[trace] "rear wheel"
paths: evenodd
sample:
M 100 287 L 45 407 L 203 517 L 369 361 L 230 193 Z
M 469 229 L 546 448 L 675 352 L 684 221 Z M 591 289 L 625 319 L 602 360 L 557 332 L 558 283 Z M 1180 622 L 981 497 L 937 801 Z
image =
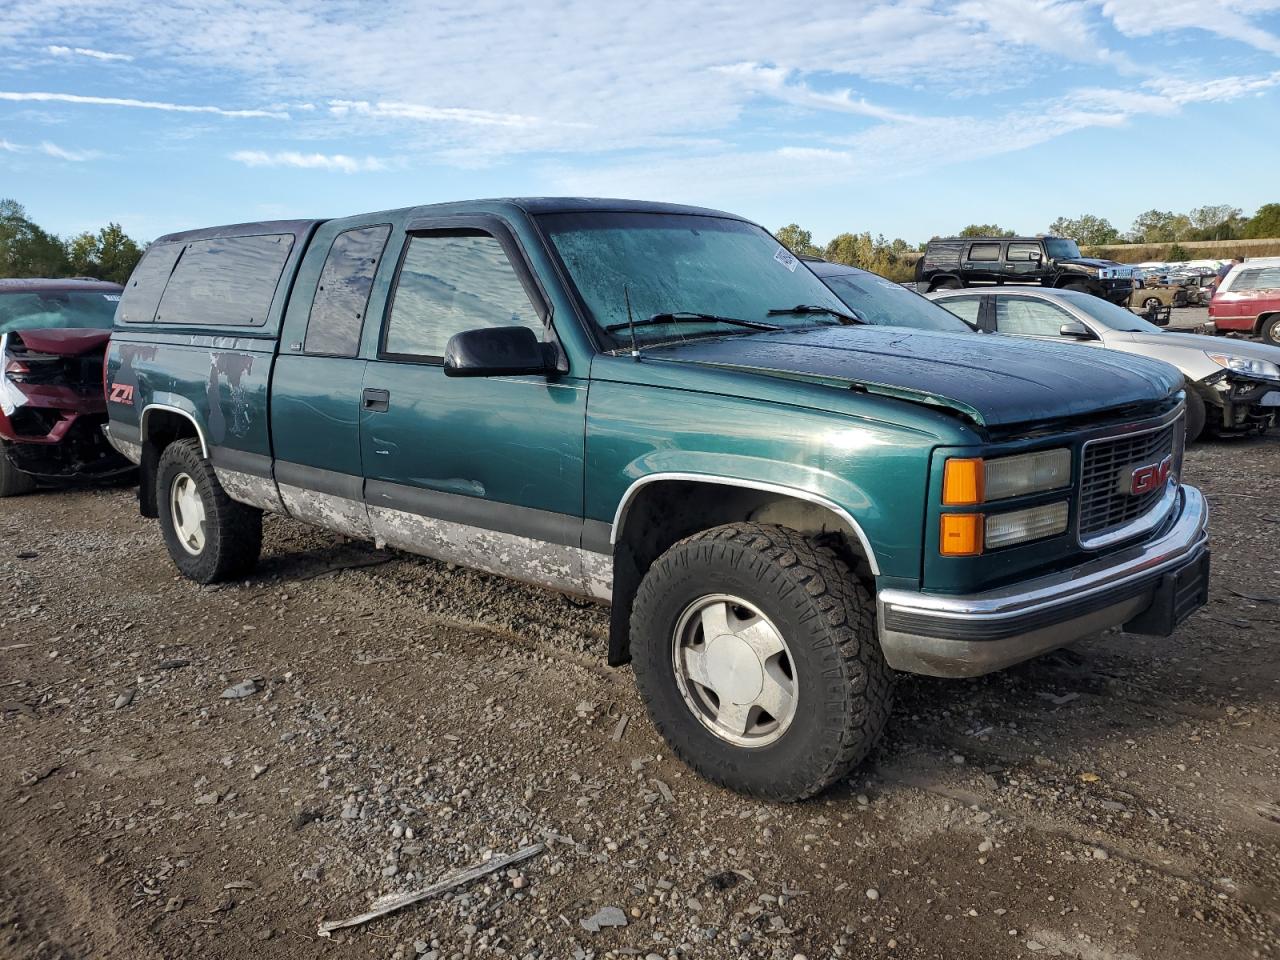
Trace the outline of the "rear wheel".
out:
M 184 576 L 201 583 L 212 583 L 236 578 L 249 572 L 256 564 L 260 554 L 262 527 L 261 512 L 230 499 L 220 485 L 209 463 L 202 455 L 199 440 L 185 439 L 170 444 L 161 455 L 157 473 L 156 491 L 160 525 L 171 558 Z
M 944 290 L 961 289 L 962 285 L 959 280 L 952 278 L 938 282 L 931 287 L 931 291 Z
M 883 731 L 891 708 L 892 674 L 881 654 L 876 636 L 873 598 L 832 550 L 786 528 L 742 522 L 715 528 L 682 540 L 660 557 L 647 572 L 634 601 L 631 625 L 632 651 L 638 687 L 657 728 L 683 761 L 711 781 L 761 798 L 792 801 L 813 795 L 845 776 L 869 751 Z
M 1267 318 L 1262 322 L 1260 333 L 1264 342 L 1274 346 L 1280 346 L 1280 313 Z
M 1161 305 L 1161 301 L 1155 297 L 1148 297 L 1143 302 L 1143 306 L 1148 309 L 1156 308 Z
M 8 450 L 11 444 L 6 441 L 0 441 L 0 498 L 16 496 L 31 492 L 38 486 L 34 478 L 18 469 L 8 458 Z

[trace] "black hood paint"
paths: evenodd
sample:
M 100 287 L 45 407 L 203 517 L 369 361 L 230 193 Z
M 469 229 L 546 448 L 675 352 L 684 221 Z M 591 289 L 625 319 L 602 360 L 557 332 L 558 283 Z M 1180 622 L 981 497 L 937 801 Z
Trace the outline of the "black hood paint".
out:
M 1099 269 L 1118 266 L 1122 266 L 1118 262 L 1104 259 L 1080 257 L 1078 258 L 1063 258 L 1056 261 L 1059 266 L 1079 266 L 1091 269 Z
M 955 334 L 869 326 L 830 327 L 693 341 L 643 349 L 645 359 L 712 366 L 777 377 L 827 383 L 954 410 L 985 427 L 1004 427 L 1084 416 L 1135 405 L 1162 403 L 1182 388 L 1184 376 L 1175 368 L 1162 362 L 1104 350 L 1082 350 L 1078 345 L 1032 342 L 995 335 Z

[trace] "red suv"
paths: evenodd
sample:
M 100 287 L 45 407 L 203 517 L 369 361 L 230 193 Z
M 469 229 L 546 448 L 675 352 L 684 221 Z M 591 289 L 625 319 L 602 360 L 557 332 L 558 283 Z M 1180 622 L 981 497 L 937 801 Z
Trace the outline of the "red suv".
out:
M 1280 257 L 1252 258 L 1234 266 L 1219 285 L 1209 303 L 1209 315 L 1219 331 L 1237 331 L 1261 336 L 1264 341 L 1272 345 L 1280 346 Z
M 0 279 L 0 498 L 28 492 L 42 479 L 101 478 L 129 470 L 132 466 L 109 445 L 101 429 L 107 421 L 103 382 L 103 362 L 116 307 L 124 288 L 117 284 L 91 280 Z

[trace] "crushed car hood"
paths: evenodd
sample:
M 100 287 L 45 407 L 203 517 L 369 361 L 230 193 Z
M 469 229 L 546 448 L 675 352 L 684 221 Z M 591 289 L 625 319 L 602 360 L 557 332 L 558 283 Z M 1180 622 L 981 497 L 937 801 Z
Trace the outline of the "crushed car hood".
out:
M 644 349 L 644 358 L 743 371 L 749 373 L 828 384 L 954 410 L 985 427 L 1002 427 L 1081 416 L 1134 405 L 1161 402 L 1182 388 L 1182 373 L 1165 363 L 1118 353 L 1082 351 L 1074 344 L 1036 343 L 992 336 L 939 333 L 868 325 L 817 328 L 691 342 Z
M 75 328 L 59 328 L 57 329 L 42 329 L 20 330 L 14 332 L 30 350 L 40 353 L 63 356 L 75 356 L 93 351 L 102 347 L 110 340 L 111 330 Z

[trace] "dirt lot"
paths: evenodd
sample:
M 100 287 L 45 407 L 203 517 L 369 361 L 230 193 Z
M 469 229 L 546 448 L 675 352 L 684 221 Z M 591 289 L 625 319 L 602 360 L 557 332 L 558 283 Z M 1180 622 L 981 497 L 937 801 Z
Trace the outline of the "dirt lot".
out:
M 208 590 L 175 578 L 154 525 L 137 517 L 130 490 L 51 492 L 0 503 L 0 922 L 0 956 L 125 958 L 778 957 L 994 958 L 1044 956 L 1112 960 L 1280 957 L 1280 439 L 1201 444 L 1189 454 L 1188 473 L 1213 503 L 1214 600 L 1167 641 L 1108 636 L 997 676 L 962 682 L 903 677 L 889 737 L 849 783 L 806 805 L 776 806 L 740 798 L 699 781 L 670 756 L 641 711 L 628 671 L 603 667 L 605 615 L 553 594 L 371 548 L 271 517 L 261 570 L 246 584 Z M 422 887 L 453 870 L 539 842 L 546 851 L 485 881 L 322 941 L 317 922 L 362 912 L 376 895 Z M 618 925 L 589 932 L 582 923 L 605 908 Z

